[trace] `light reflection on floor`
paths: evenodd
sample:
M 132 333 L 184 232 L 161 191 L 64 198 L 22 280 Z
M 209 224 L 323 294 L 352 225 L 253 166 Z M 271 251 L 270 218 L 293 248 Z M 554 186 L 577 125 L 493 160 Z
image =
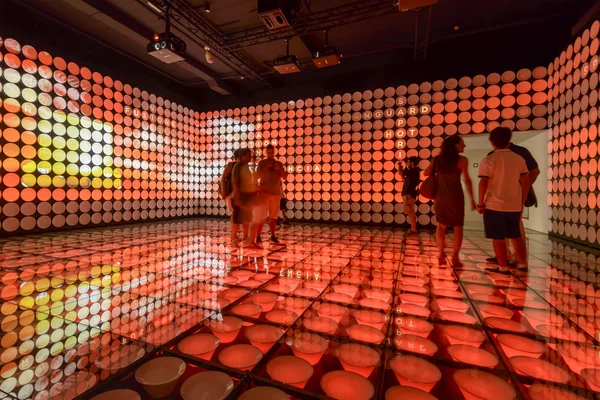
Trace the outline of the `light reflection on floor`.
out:
M 160 356 L 173 356 L 185 361 L 176 389 L 166 398 L 181 399 L 181 385 L 192 376 L 209 369 L 223 372 L 232 378 L 233 388 L 228 398 L 235 399 L 254 386 L 275 386 L 294 398 L 351 398 L 339 393 L 338 372 L 321 379 L 327 372 L 347 370 L 360 374 L 350 376 L 376 398 L 382 400 L 389 389 L 399 385 L 419 388 L 440 399 L 462 399 L 480 390 L 528 399 L 562 399 L 561 389 L 592 399 L 600 388 L 600 354 L 597 348 L 600 295 L 600 252 L 532 233 L 529 242 L 531 265 L 529 272 L 507 277 L 483 273 L 492 244 L 479 232 L 467 232 L 463 250 L 464 270 L 438 266 L 434 238 L 428 233 L 407 237 L 403 230 L 293 224 L 281 233 L 282 245 L 270 246 L 263 251 L 233 251 L 227 247 L 227 225 L 224 221 L 195 219 L 64 233 L 0 239 L 0 399 L 88 398 L 107 391 L 126 387 L 149 399 L 134 375 L 141 365 Z M 238 362 L 251 343 L 264 354 L 243 367 Z M 195 349 L 213 339 L 215 334 L 221 342 L 200 355 Z M 407 396 L 397 388 L 388 395 Z M 495 374 L 495 380 L 473 369 Z M 349 393 L 359 397 L 361 386 Z

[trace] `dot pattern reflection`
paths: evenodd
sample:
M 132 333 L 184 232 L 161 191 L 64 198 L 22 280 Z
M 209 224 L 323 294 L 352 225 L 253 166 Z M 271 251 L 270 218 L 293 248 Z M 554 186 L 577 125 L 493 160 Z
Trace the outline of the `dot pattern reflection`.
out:
M 11 238 L 0 241 L 0 330 L 0 394 L 15 399 L 71 399 L 80 394 L 88 398 L 115 390 L 130 390 L 145 398 L 151 393 L 168 393 L 174 398 L 196 398 L 208 390 L 223 390 L 235 398 L 255 387 L 276 387 L 294 398 L 304 394 L 342 396 L 344 385 L 356 385 L 356 394 L 383 400 L 387 392 L 428 393 L 438 399 L 463 399 L 463 393 L 492 387 L 509 397 L 537 398 L 536 393 L 567 391 L 589 400 L 598 389 L 594 382 L 599 366 L 595 283 L 586 282 L 594 275 L 600 253 L 539 234 L 530 235 L 530 271 L 507 276 L 485 272 L 485 258 L 492 253 L 491 244 L 474 232 L 468 232 L 461 256 L 465 268 L 458 270 L 438 265 L 435 238 L 426 233 L 409 237 L 401 230 L 295 224 L 280 233 L 283 244 L 264 246 L 263 250 L 240 250 L 227 247 L 227 222 L 196 219 Z M 151 385 L 159 356 L 172 366 L 170 385 Z

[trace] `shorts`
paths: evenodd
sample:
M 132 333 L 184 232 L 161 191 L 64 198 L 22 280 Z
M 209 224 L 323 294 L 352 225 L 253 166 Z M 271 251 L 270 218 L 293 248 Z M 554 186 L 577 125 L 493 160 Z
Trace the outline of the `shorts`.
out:
M 415 205 L 416 199 L 411 195 L 403 195 L 402 197 L 404 209 L 404 213 L 406 214 L 415 212 Z
M 253 210 L 257 201 L 258 197 L 260 196 L 258 192 L 253 192 L 251 193 L 240 193 L 239 204 L 236 205 L 234 200 L 232 207 L 233 208 L 232 215 L 232 223 L 236 224 L 249 223 L 253 221 Z
M 484 226 L 486 238 L 496 240 L 513 239 L 521 237 L 520 227 L 521 212 L 507 212 L 491 210 L 486 209 L 484 213 Z
M 280 205 L 281 195 L 279 194 L 274 195 L 270 194 L 264 194 L 263 196 L 265 197 L 268 207 L 268 215 L 270 219 L 277 219 L 279 214 L 280 209 Z

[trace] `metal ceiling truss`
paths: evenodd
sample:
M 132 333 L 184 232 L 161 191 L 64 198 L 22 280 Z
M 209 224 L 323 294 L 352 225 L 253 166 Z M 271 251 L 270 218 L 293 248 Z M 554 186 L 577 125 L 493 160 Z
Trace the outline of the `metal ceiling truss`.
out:
M 365 20 L 385 15 L 398 10 L 393 7 L 391 0 L 359 0 L 345 5 L 321 11 L 298 16 L 292 20 L 292 27 L 287 28 L 271 32 L 265 27 L 259 27 L 230 34 L 225 36 L 225 48 L 232 50 L 237 50 L 263 43 L 280 40 L 294 36 L 299 36 Z
M 152 3 L 165 11 L 168 5 L 171 23 L 179 28 L 187 31 L 198 39 L 202 46 L 209 46 L 212 52 L 218 55 L 221 60 L 228 64 L 243 76 L 252 79 L 265 86 L 270 87 L 271 85 L 268 81 L 261 76 L 261 67 L 240 50 L 227 48 L 225 40 L 222 33 L 213 25 L 205 19 L 199 16 L 193 8 L 183 0 L 152 0 Z M 154 10 L 147 5 L 147 1 L 140 0 L 136 0 L 138 3 L 143 5 L 156 14 Z M 164 15 L 157 14 L 159 17 L 164 19 Z
M 415 28 L 414 51 L 414 61 L 422 61 L 426 59 L 430 36 L 432 12 L 433 6 L 429 6 L 429 7 L 417 9 L 415 12 Z

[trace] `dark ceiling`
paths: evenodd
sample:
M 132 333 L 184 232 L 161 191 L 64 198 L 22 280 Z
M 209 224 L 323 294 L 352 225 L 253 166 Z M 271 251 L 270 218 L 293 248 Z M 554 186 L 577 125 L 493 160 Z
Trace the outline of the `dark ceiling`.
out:
M 392 0 L 290 0 L 298 3 L 291 27 L 279 32 L 268 32 L 258 17 L 256 0 L 209 0 L 211 13 L 203 12 L 205 0 L 13 0 L 14 6 L 27 7 L 28 12 L 46 15 L 132 59 L 189 92 L 203 93 L 195 102 L 209 106 L 225 106 L 252 100 L 308 95 L 347 88 L 359 89 L 367 86 L 405 83 L 409 80 L 435 79 L 465 74 L 484 73 L 547 63 L 570 40 L 571 28 L 596 1 L 589 0 L 441 0 L 429 10 L 399 12 Z M 153 33 L 164 31 L 164 13 L 157 12 L 150 4 L 162 9 L 168 2 L 171 6 L 173 32 L 187 42 L 187 61 L 175 64 L 164 64 L 146 54 L 145 47 Z M 329 31 L 329 44 L 336 47 L 344 56 L 341 65 L 321 70 L 312 65 L 311 53 L 324 45 L 324 27 Z M 285 76 L 277 74 L 270 65 L 274 58 L 285 53 L 284 37 L 290 37 L 290 52 L 298 57 L 303 67 L 302 73 Z M 213 49 L 216 60 L 210 65 L 205 58 L 205 44 Z M 415 31 L 419 32 L 419 44 L 415 53 Z

